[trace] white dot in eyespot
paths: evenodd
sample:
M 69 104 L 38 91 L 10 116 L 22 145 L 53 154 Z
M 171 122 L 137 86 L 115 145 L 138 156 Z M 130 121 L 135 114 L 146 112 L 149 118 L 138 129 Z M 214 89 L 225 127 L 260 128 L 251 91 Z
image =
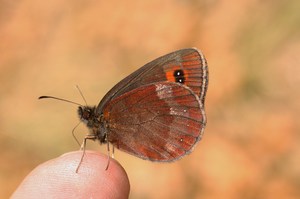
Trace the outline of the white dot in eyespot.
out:
M 180 142 L 183 142 L 183 138 L 180 138 Z

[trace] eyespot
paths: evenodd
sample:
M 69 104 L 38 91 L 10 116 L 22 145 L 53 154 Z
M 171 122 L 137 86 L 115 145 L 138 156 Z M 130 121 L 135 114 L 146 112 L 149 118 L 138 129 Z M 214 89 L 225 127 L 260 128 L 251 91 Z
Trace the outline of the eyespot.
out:
M 175 78 L 175 82 L 183 84 L 185 83 L 184 71 L 180 69 L 179 70 L 175 70 L 173 74 L 174 78 Z

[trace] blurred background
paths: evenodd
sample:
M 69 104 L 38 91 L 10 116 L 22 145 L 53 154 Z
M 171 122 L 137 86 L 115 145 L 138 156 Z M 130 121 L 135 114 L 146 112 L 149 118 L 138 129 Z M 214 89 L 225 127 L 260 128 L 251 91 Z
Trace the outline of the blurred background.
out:
M 0 198 L 8 198 L 27 174 L 38 165 L 61 154 L 80 149 L 72 136 L 71 131 L 78 122 L 77 106 L 54 100 L 37 101 L 39 95 L 51 95 L 79 102 L 84 103 L 75 86 L 79 85 L 89 104 L 96 105 L 109 89 L 124 77 L 151 60 L 175 50 L 188 47 L 196 47 L 204 52 L 208 62 L 210 75 L 206 104 L 208 122 L 203 139 L 197 146 L 192 154 L 172 164 L 162 164 L 145 161 L 119 151 L 115 151 L 115 156 L 128 173 L 131 185 L 130 198 L 233 198 L 300 198 L 300 125 L 299 120 L 300 108 L 299 93 L 300 77 L 300 2 L 296 0 L 283 1 L 279 0 L 267 1 L 250 0 L 246 1 L 200 0 L 106 1 L 50 1 L 24 0 L 22 1 L 0 1 L 0 162 Z M 87 148 L 106 153 L 106 146 L 100 147 L 98 143 L 88 142 Z M 87 131 L 83 124 L 76 129 L 76 134 L 79 139 L 83 138 Z

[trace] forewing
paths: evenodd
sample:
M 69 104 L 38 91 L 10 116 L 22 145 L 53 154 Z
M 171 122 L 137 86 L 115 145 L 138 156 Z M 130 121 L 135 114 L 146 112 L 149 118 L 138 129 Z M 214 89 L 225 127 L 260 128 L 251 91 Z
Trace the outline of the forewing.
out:
M 107 125 L 107 138 L 113 145 L 121 150 L 134 155 L 140 158 L 155 161 L 173 161 L 191 152 L 194 146 L 201 138 L 206 122 L 205 113 L 198 96 L 188 87 L 177 83 L 164 82 L 146 85 L 130 91 L 114 99 L 104 107 L 104 120 Z
M 203 105 L 208 83 L 208 73 L 207 64 L 203 54 L 195 48 L 189 48 L 176 51 L 156 59 L 150 62 L 128 76 L 113 87 L 104 97 L 99 104 L 97 109 L 100 114 L 103 108 L 107 102 L 125 93 L 142 86 L 159 82 L 178 82 L 178 78 L 176 76 L 176 71 L 181 71 L 185 82 L 180 82 L 190 88 L 199 98 Z

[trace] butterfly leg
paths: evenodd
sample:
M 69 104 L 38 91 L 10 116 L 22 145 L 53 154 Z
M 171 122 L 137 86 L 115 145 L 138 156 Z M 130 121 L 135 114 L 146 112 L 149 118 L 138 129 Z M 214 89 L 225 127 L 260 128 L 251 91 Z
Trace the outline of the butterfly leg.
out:
M 90 139 L 95 140 L 95 135 L 88 135 L 90 134 L 86 135 L 84 139 L 83 138 L 83 143 L 81 145 L 80 150 L 84 151 L 83 152 L 79 163 L 76 169 L 76 173 L 78 173 L 79 168 L 83 160 L 85 154 L 86 142 L 89 138 Z
M 112 151 L 112 156 L 111 156 L 114 160 L 114 153 L 115 149 L 113 144 Z
M 73 129 L 72 131 L 72 135 L 75 140 L 80 147 L 80 144 L 78 140 L 75 135 L 75 130 L 79 125 L 81 122 L 79 122 Z
M 107 156 L 108 154 L 108 159 L 106 169 L 104 170 L 107 170 L 109 166 L 110 162 L 110 149 L 109 142 L 107 142 L 107 154 L 108 152 Z

